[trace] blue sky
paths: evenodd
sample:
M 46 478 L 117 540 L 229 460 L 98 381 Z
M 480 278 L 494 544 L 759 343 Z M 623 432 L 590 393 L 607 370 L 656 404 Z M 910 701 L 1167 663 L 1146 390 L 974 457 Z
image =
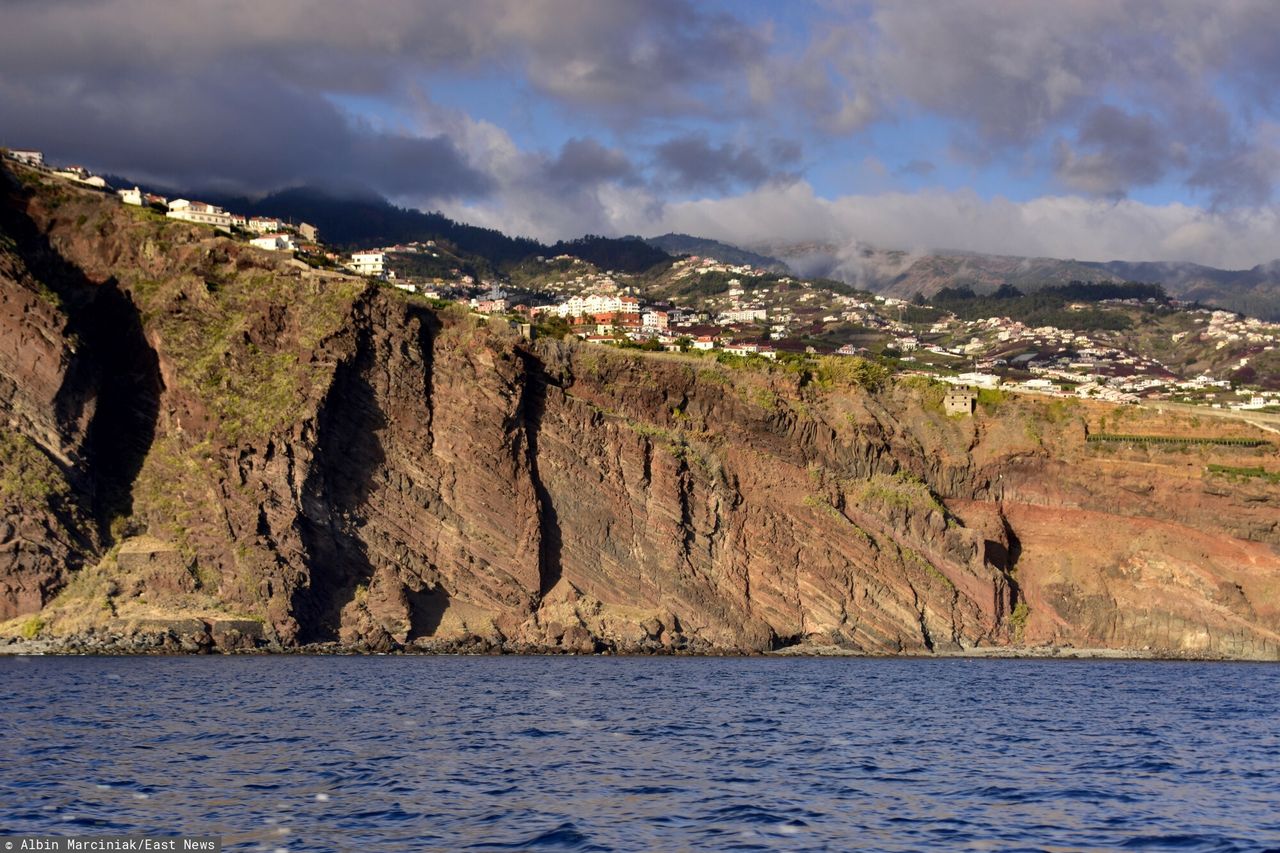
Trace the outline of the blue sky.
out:
M 387 0 L 371 5 L 322 0 L 158 5 L 148 0 L 52 0 L 9 6 L 0 43 L 0 143 L 31 146 L 108 171 L 176 185 L 260 193 L 300 183 L 371 189 L 401 203 L 547 239 L 595 233 L 648 233 L 695 228 L 734 242 L 820 241 L 845 246 L 867 243 L 1095 258 L 1194 260 L 1237 267 L 1270 260 L 1277 251 L 1275 181 L 1280 172 L 1280 9 L 1261 0 L 1211 4 L 1194 0 L 953 0 L 947 3 L 640 0 Z

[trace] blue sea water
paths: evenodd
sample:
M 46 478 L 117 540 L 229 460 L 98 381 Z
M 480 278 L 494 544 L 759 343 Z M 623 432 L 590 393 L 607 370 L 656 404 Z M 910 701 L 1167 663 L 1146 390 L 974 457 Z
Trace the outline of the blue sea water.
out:
M 1280 667 L 1262 665 L 1079 661 L 786 659 L 338 657 L 0 658 L 0 832 L 53 834 L 178 833 L 223 836 L 225 849 L 244 850 L 1116 850 L 1260 850 L 1280 848 Z

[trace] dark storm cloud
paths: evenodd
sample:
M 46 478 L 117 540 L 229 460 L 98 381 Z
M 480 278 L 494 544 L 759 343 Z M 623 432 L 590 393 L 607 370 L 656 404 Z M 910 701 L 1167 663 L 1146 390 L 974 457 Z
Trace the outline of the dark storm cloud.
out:
M 1280 158 L 1275 147 L 1248 145 L 1218 157 L 1202 161 L 1188 179 L 1188 185 L 1208 191 L 1212 208 L 1221 209 L 1240 204 L 1262 205 L 1272 198 L 1275 180 L 1280 171 Z
M 129 67 L 154 69 L 156 73 L 183 74 L 213 66 L 230 67 L 248 60 L 299 87 L 328 91 L 377 93 L 409 74 L 444 70 L 520 74 L 539 91 L 574 104 L 621 115 L 708 111 L 708 103 L 733 99 L 744 67 L 766 51 L 761 35 L 729 15 L 707 12 L 688 0 L 384 0 L 370 5 L 340 0 L 223 0 L 217 3 L 141 0 L 85 0 L 78 2 L 27 3 L 6 7 L 4 32 L 0 36 L 0 68 L 16 73 L 93 73 Z
M 657 146 L 655 150 L 655 163 L 658 170 L 673 187 L 692 190 L 713 189 L 725 190 L 735 186 L 755 187 L 771 180 L 796 177 L 782 167 L 793 164 L 799 159 L 800 149 L 796 143 L 779 140 L 768 144 L 765 156 L 753 149 L 729 143 L 713 144 L 705 134 L 695 133 L 673 138 Z
M 1121 197 L 1131 188 L 1153 184 L 1163 179 L 1171 166 L 1185 164 L 1185 153 L 1181 145 L 1172 141 L 1170 131 L 1149 115 L 1133 115 L 1112 106 L 1105 105 L 1092 110 L 1081 122 L 1075 147 L 1060 138 L 1055 145 L 1055 173 L 1070 188 L 1098 195 Z
M 33 79 L 29 88 L 0 80 L 0 114 L 5 117 L 4 135 L 47 150 L 56 159 L 86 159 L 93 168 L 188 187 L 257 192 L 292 184 L 364 186 L 387 194 L 415 193 L 443 197 L 484 194 L 490 187 L 489 179 L 468 165 L 452 142 L 443 136 L 415 137 L 384 132 L 350 121 L 321 96 L 290 89 L 252 72 L 231 70 L 208 75 L 168 78 L 132 72 L 71 82 L 51 76 Z
M 606 147 L 594 139 L 574 138 L 565 142 L 556 158 L 547 164 L 545 171 L 551 181 L 569 185 L 598 183 L 604 181 L 616 181 L 624 183 L 634 183 L 640 180 L 640 174 L 623 151 Z
M 330 100 L 334 95 L 401 97 L 423 73 L 505 74 L 552 98 L 605 120 L 626 123 L 652 116 L 720 112 L 743 100 L 734 76 L 761 45 L 756 34 L 730 17 L 702 12 L 685 0 L 487 0 L 389 0 L 369 5 L 336 0 L 225 0 L 216 4 L 141 0 L 54 0 L 5 4 L 0 35 L 0 131 L 10 144 L 37 145 L 78 159 L 95 168 L 189 185 L 194 180 L 249 191 L 304 181 L 360 183 L 401 197 L 481 196 L 495 183 L 461 152 L 462 143 L 429 129 L 419 136 L 354 122 Z M 623 154 L 586 141 L 572 141 L 545 167 L 550 181 L 636 181 L 635 171 Z

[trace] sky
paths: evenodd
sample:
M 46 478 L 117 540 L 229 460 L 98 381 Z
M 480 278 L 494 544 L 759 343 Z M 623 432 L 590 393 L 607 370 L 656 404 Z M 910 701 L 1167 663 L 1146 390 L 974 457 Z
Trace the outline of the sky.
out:
M 400 204 L 535 238 L 685 232 L 756 247 L 802 242 L 921 250 L 948 249 L 1094 260 L 1170 260 L 1242 268 L 1280 258 L 1280 6 L 1272 0 L 882 0 L 706 0 L 271 0 L 4 0 L 0 40 L 0 145 L 43 149 L 49 158 L 164 185 L 251 194 L 308 184 L 344 191 L 373 190 Z

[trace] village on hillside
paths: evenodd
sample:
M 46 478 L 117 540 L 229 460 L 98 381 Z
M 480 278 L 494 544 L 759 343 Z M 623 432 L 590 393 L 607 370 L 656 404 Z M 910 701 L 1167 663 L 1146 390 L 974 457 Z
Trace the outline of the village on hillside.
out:
M 8 150 L 5 157 L 52 176 L 118 196 L 122 204 L 159 211 L 168 218 L 212 227 L 262 250 L 295 254 L 308 263 L 341 269 L 429 299 L 466 303 L 475 314 L 507 317 L 543 334 L 572 335 L 591 343 L 697 354 L 723 359 L 765 362 L 819 356 L 876 358 L 901 373 L 927 376 L 959 387 L 1129 403 L 1164 400 L 1228 410 L 1280 412 L 1280 325 L 1211 308 L 1150 299 L 1115 299 L 1067 303 L 1067 312 L 1140 312 L 1146 337 L 1118 328 L 1065 328 L 1060 325 L 1031 325 L 1004 315 L 965 319 L 945 310 L 854 289 L 838 282 L 813 281 L 708 257 L 682 256 L 654 275 L 602 270 L 573 255 L 530 258 L 507 276 L 478 276 L 446 241 L 424 240 L 340 253 L 323 244 L 315 226 L 260 216 L 247 217 L 195 199 L 169 199 L 134 188 L 114 189 L 82 166 L 50 166 L 38 150 Z

